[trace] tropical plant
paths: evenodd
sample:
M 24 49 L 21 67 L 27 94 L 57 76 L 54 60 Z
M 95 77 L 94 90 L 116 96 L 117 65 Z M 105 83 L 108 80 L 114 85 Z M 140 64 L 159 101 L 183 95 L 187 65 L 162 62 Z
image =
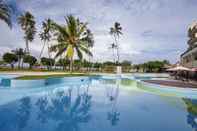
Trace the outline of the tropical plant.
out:
M 109 49 L 111 49 L 113 54 L 113 58 L 114 60 L 113 59 L 114 63 L 116 62 L 115 55 L 115 50 L 117 49 L 117 45 L 114 43 L 113 43 L 111 44 L 110 45 Z
M 64 71 L 69 64 L 70 63 L 68 59 L 64 58 L 61 58 L 61 60 L 60 58 L 56 64 L 58 66 L 62 66 Z
M 53 22 L 53 26 L 55 30 L 55 35 L 57 39 L 58 43 L 59 44 L 53 45 L 50 50 L 56 52 L 55 58 L 56 58 L 65 54 L 68 59 L 69 57 L 70 61 L 70 72 L 74 71 L 73 70 L 73 58 L 75 53 L 76 53 L 80 60 L 81 59 L 83 58 L 83 52 L 87 54 L 88 56 L 92 56 L 92 54 L 89 49 L 90 45 L 89 39 L 88 41 L 87 39 L 88 35 L 87 30 L 87 26 L 86 28 L 87 23 L 83 23 L 81 22 L 73 16 L 72 15 L 68 15 L 66 18 L 66 25 L 61 25 L 54 23 Z
M 18 61 L 18 59 L 16 55 L 12 53 L 5 53 L 3 56 L 4 63 L 5 62 L 9 64 L 10 64 L 11 68 L 13 69 L 14 68 L 14 64 Z
M 119 42 L 118 44 L 119 39 L 122 34 L 121 30 L 122 32 L 122 28 L 120 24 L 121 23 L 115 22 L 114 25 L 114 27 L 111 27 L 110 30 L 110 36 L 111 34 L 114 38 L 115 44 L 117 51 L 117 61 L 119 65 L 120 56 L 119 51 Z
M 30 41 L 31 43 L 34 39 L 34 37 L 36 33 L 36 29 L 35 25 L 36 23 L 34 19 L 35 19 L 33 15 L 29 12 L 25 12 L 27 13 L 21 15 L 18 19 L 18 22 L 25 34 L 24 37 L 26 43 L 26 47 L 25 51 L 28 55 L 30 53 L 29 44 Z
M 7 22 L 7 25 L 11 28 L 12 27 L 11 18 L 11 10 L 9 6 L 2 0 L 0 0 L 0 19 L 3 20 L 6 24 Z
M 46 19 L 46 20 L 42 22 L 42 31 L 39 35 L 41 40 L 44 42 L 43 46 L 41 50 L 40 57 L 39 57 L 40 59 L 42 55 L 45 47 L 47 43 L 48 51 L 48 57 L 51 58 L 50 52 L 50 48 L 49 41 L 50 41 L 52 36 L 51 32 L 52 26 L 52 20 L 50 19 Z
M 22 48 L 18 48 L 14 50 L 11 51 L 18 57 L 18 66 L 19 70 L 21 68 L 21 64 L 23 61 L 23 57 L 25 56 L 25 52 Z M 22 63 L 22 65 L 23 65 L 23 64 Z
M 29 64 L 29 68 L 32 69 L 32 66 L 36 64 L 37 60 L 34 56 L 28 55 L 27 54 L 24 58 L 24 62 Z
M 53 66 L 55 64 L 55 60 L 51 58 L 42 57 L 41 59 L 41 63 L 46 66 L 47 66 L 47 69 L 50 70 L 51 68 L 51 64 Z

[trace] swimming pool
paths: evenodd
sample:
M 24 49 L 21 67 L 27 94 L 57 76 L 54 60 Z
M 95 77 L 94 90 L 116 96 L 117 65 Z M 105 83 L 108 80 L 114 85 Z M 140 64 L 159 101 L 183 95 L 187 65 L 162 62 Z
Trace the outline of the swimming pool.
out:
M 197 100 L 189 97 L 181 98 L 183 97 L 167 96 L 150 92 L 137 87 L 137 81 L 127 78 L 117 79 L 114 77 L 100 77 L 98 78 L 84 77 L 68 79 L 70 80 L 56 84 L 51 84 L 47 86 L 34 88 L 0 88 L 0 131 L 79 131 L 190 131 L 197 130 Z

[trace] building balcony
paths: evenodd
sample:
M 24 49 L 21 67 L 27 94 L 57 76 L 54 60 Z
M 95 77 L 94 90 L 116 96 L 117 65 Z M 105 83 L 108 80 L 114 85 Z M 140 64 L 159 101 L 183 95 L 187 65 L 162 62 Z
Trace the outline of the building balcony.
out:
M 186 63 L 182 62 L 184 63 L 180 63 L 184 66 L 190 68 L 197 68 L 197 60 L 193 61 Z

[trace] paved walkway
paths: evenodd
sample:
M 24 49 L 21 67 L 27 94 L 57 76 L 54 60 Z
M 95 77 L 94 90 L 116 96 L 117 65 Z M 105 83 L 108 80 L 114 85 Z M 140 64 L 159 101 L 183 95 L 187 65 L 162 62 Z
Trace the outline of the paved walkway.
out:
M 149 83 L 162 85 L 167 86 L 177 87 L 184 88 L 197 88 L 197 83 L 195 82 L 187 82 L 179 81 L 175 80 L 177 81 L 173 80 L 175 81 L 163 80 L 144 80 L 144 82 L 148 82 Z

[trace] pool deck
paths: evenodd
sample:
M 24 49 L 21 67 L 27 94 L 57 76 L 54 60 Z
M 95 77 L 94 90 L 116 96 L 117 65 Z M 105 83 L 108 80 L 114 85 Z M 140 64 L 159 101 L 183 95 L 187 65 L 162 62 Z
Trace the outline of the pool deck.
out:
M 177 87 L 184 88 L 197 88 L 197 82 L 187 82 L 175 80 L 170 81 L 172 80 L 142 80 L 145 82 L 153 84 L 157 84 L 165 86 Z

